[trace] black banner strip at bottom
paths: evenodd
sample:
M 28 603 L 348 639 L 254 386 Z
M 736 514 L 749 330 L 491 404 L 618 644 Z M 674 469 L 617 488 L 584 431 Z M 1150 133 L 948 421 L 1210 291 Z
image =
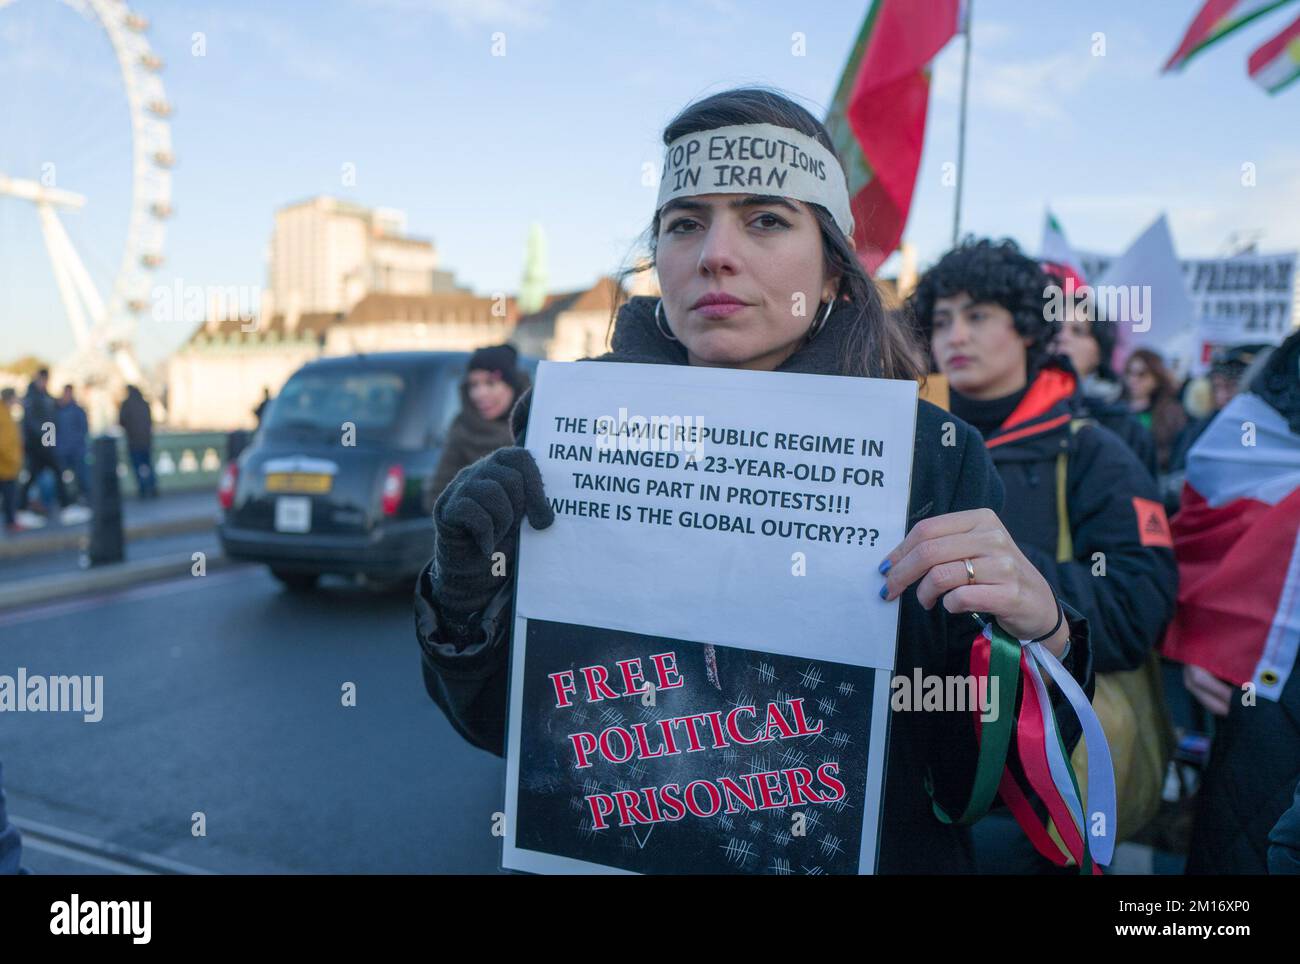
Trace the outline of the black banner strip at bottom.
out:
M 496 934 L 522 933 L 533 917 L 543 927 L 586 935 L 596 917 L 624 929 L 637 920 L 662 924 L 667 909 L 686 910 L 683 898 L 703 897 L 711 920 L 734 906 L 738 921 L 757 925 L 754 902 L 799 899 L 805 923 L 817 915 L 815 900 L 852 901 L 860 910 L 851 926 L 913 935 L 928 946 L 947 940 L 966 942 L 976 928 L 987 928 L 990 905 L 1017 911 L 998 918 L 1030 937 L 1068 938 L 1072 946 L 1148 937 L 1175 937 L 1212 942 L 1254 937 L 1288 939 L 1294 928 L 1295 882 L 1276 878 L 1102 877 L 1098 878 L 966 877 L 818 878 L 817 882 L 744 878 L 564 878 L 551 881 L 519 874 L 494 877 L 356 877 L 352 876 L 232 877 L 19 877 L 0 880 L 0 928 L 7 951 L 33 944 L 77 942 L 78 950 L 155 948 L 213 950 L 267 945 L 283 937 L 297 948 L 337 951 L 353 944 L 371 949 L 394 939 L 443 941 L 469 935 L 477 943 Z M 620 914 L 591 913 L 619 907 Z

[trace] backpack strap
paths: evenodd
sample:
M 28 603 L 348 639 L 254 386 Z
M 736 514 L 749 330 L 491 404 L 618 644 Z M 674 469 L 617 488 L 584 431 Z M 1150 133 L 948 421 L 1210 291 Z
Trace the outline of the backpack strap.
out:
M 1071 532 L 1067 501 L 1068 477 L 1068 446 L 1062 449 L 1056 458 L 1056 510 L 1058 525 L 1057 549 L 1056 562 L 1074 561 L 1074 548 Z M 1072 436 L 1085 426 L 1093 424 L 1093 420 L 1089 418 L 1073 418 L 1070 423 L 1070 431 Z

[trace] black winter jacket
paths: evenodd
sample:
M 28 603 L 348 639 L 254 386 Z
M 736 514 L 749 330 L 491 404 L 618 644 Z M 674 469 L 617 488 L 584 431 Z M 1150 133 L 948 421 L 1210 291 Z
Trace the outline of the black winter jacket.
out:
M 970 794 L 978 746 L 969 712 L 892 712 L 891 716 L 879 868 L 884 873 L 957 873 L 973 871 L 968 830 L 941 823 L 934 815 L 924 784 L 927 771 L 933 774 L 936 797 L 949 813 L 959 812 Z M 497 754 L 503 754 L 507 701 L 507 666 L 512 620 L 513 585 L 506 581 L 479 620 L 475 638 L 464 646 L 447 631 L 431 589 L 432 560 L 417 580 L 415 611 L 426 688 L 457 730 L 471 743 Z M 918 405 L 908 527 L 929 516 L 981 507 L 1002 508 L 1002 486 L 977 433 L 954 416 L 922 400 Z M 970 652 L 978 627 L 968 614 L 951 615 L 939 604 L 928 612 L 918 603 L 914 586 L 902 595 L 896 672 L 908 674 L 918 665 L 926 675 L 968 675 Z M 610 352 L 594 361 L 686 364 L 684 348 L 659 334 L 654 322 L 655 298 L 634 298 L 619 312 Z M 834 310 L 822 332 L 778 367 L 779 371 L 837 374 L 848 343 L 849 313 L 846 306 Z M 1086 620 L 1071 620 L 1071 649 L 1064 664 L 1092 696 L 1091 653 Z M 522 443 L 531 392 L 522 397 L 511 416 L 518 443 Z M 1054 691 L 1069 746 L 1077 742 L 1079 731 L 1062 697 Z M 647 573 L 645 589 L 650 591 L 652 575 Z
M 1270 874 L 1277 875 L 1285 874 L 1300 875 L 1300 784 L 1298 784 L 1290 807 L 1274 826 L 1269 836 L 1268 866 Z
M 1039 370 L 1025 397 L 1001 428 L 991 433 L 986 444 L 1006 490 L 1006 510 L 1001 517 L 1023 552 L 1047 578 L 1057 594 L 1088 618 L 1096 672 L 1138 669 L 1161 638 L 1173 613 L 1177 589 L 1177 569 L 1166 524 L 1162 535 L 1151 529 L 1144 538 L 1139 526 L 1151 524 L 1150 511 L 1160 500 L 1155 482 L 1126 444 L 1102 426 L 1082 419 L 1072 372 L 1050 364 Z M 1057 479 L 1063 455 L 1066 478 L 1063 500 L 1058 498 Z M 1057 511 L 1064 502 L 1066 518 Z
M 1154 440 L 1150 432 L 1129 411 L 1126 403 L 1117 397 L 1111 397 L 1094 392 L 1080 391 L 1079 400 L 1083 413 L 1117 436 L 1127 445 L 1154 480 L 1158 474 L 1157 458 Z
M 119 410 L 119 423 L 124 430 L 129 450 L 148 450 L 152 444 L 152 415 L 150 406 L 138 390 L 131 386 Z
M 46 424 L 57 423 L 57 405 L 51 396 L 33 383 L 24 397 L 22 425 L 25 447 L 30 450 L 41 446 Z
M 1231 700 L 1228 717 L 1217 721 L 1210 760 L 1201 783 L 1185 872 L 1189 875 L 1232 875 L 1273 873 L 1275 861 L 1286 868 L 1289 851 L 1291 873 L 1300 870 L 1300 807 L 1294 796 L 1300 776 L 1300 672 L 1293 670 L 1277 702 L 1263 697 L 1248 706 L 1239 695 Z

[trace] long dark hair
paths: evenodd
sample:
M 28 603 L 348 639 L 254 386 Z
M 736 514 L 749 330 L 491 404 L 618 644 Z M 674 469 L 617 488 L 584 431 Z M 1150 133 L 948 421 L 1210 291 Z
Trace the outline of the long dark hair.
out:
M 1125 371 L 1134 359 L 1141 361 L 1154 378 L 1155 384 L 1148 406 L 1153 409 L 1156 405 L 1164 400 L 1178 401 L 1178 387 L 1174 377 L 1159 354 L 1148 348 L 1138 348 L 1129 355 L 1124 364 Z
M 851 306 L 847 350 L 842 360 L 842 373 L 847 375 L 918 380 L 924 376 L 915 340 L 898 315 L 887 310 L 877 285 L 865 271 L 830 212 L 820 204 L 805 202 L 819 224 L 826 275 L 840 277 L 837 299 Z M 826 128 L 809 111 L 775 90 L 759 87 L 746 87 L 720 92 L 686 106 L 664 129 L 662 139 L 665 146 L 682 136 L 725 126 L 765 123 L 792 129 L 814 138 L 839 159 Z M 657 211 L 648 231 L 649 260 L 623 270 L 620 281 L 638 272 L 654 267 L 660 223 Z

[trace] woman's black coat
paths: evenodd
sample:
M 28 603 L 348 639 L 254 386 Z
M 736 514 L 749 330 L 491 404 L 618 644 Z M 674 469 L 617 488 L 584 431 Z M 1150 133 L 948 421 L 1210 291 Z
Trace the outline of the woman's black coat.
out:
M 943 824 L 934 815 L 924 784 L 927 771 L 933 775 L 936 796 L 950 814 L 962 810 L 972 784 L 978 746 L 970 712 L 891 712 L 879 870 L 888 873 L 959 873 L 973 870 L 967 830 Z M 503 753 L 507 706 L 507 669 L 512 620 L 513 584 L 505 577 L 497 595 L 477 621 L 480 628 L 466 646 L 440 625 L 438 602 L 431 589 L 431 562 L 419 576 L 414 600 L 426 688 L 457 730 L 470 742 L 499 755 Z M 925 517 L 981 507 L 1001 510 L 1004 491 L 978 433 L 950 414 L 924 401 L 918 403 L 908 529 Z M 939 604 L 927 612 L 917 601 L 914 586 L 902 595 L 896 672 L 909 675 L 916 666 L 926 675 L 968 675 L 970 650 L 979 627 L 968 614 L 951 615 Z M 634 298 L 619 311 L 610 352 L 591 361 L 687 364 L 684 348 L 660 334 L 654 322 L 655 298 Z M 779 366 L 778 371 L 840 375 L 850 320 L 848 305 L 834 310 L 822 332 Z M 1071 649 L 1064 664 L 1091 695 L 1091 654 L 1086 621 L 1071 621 Z M 522 397 L 510 416 L 518 444 L 522 443 L 531 391 Z M 1068 708 L 1058 715 L 1069 746 L 1077 742 L 1079 731 Z M 653 590 L 653 573 L 646 573 L 645 591 Z M 1066 705 L 1054 690 L 1058 706 Z

